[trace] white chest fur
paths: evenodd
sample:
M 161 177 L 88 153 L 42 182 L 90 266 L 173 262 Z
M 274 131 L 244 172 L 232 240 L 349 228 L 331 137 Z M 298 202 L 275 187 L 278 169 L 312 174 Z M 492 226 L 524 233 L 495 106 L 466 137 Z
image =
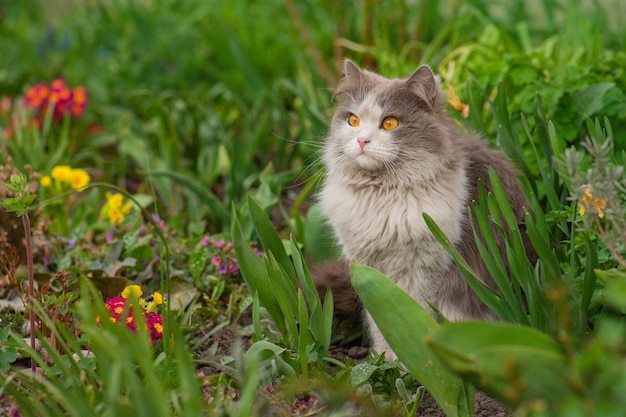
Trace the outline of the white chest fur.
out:
M 357 187 L 329 179 L 320 197 L 320 204 L 336 234 L 346 256 L 358 262 L 375 268 L 386 274 L 409 292 L 413 286 L 421 287 L 421 283 L 430 281 L 433 275 L 439 275 L 447 270 L 451 261 L 444 249 L 434 239 L 423 218 L 423 213 L 428 213 L 453 243 L 461 238 L 463 216 L 467 216 L 466 205 L 466 182 L 463 170 L 459 170 L 454 181 L 429 187 L 427 191 L 422 189 L 402 189 L 390 187 L 368 186 Z

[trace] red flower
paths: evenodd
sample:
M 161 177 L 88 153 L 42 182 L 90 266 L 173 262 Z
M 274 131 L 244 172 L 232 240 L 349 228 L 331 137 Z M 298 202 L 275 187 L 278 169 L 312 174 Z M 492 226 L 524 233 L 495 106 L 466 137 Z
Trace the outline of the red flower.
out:
M 146 317 L 147 327 L 151 337 L 151 343 L 155 344 L 155 340 L 162 339 L 163 335 L 163 330 L 162 315 L 154 312 L 149 312 Z
M 105 302 L 105 306 L 109 315 L 109 319 L 114 323 L 119 323 L 125 316 L 125 324 L 127 327 L 135 332 L 137 329 L 137 324 L 132 309 L 131 305 L 128 299 L 121 297 L 116 297 L 110 299 Z M 146 312 L 143 310 L 142 318 L 145 322 L 149 333 L 152 344 L 163 337 L 163 324 L 162 315 L 155 312 Z
M 40 109 L 47 106 L 49 96 L 50 92 L 49 88 L 43 84 L 36 84 L 29 89 L 25 95 L 25 99 L 27 106 L 34 110 Z
M 52 81 L 50 86 L 43 84 L 37 84 L 31 87 L 27 92 L 25 96 L 25 101 L 28 107 L 45 115 L 52 110 L 53 117 L 58 120 L 69 114 L 73 117 L 78 117 L 82 115 L 88 102 L 88 97 L 86 89 L 81 86 L 76 87 L 72 89 L 66 84 L 64 80 L 59 78 Z

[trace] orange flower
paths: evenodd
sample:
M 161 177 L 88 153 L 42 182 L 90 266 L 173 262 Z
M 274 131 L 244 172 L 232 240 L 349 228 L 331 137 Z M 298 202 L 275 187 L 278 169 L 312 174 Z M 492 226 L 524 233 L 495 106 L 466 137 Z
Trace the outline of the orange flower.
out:
M 452 85 L 448 83 L 448 91 L 450 95 L 449 103 L 454 109 L 462 113 L 463 118 L 469 118 L 469 105 L 461 102 L 456 94 Z
M 58 78 L 52 81 L 50 86 L 43 84 L 37 84 L 31 87 L 25 95 L 25 101 L 28 107 L 45 115 L 51 110 L 55 119 L 57 120 L 68 114 L 74 117 L 77 117 L 83 114 L 88 101 L 88 97 L 86 89 L 81 86 L 72 89 L 67 85 L 63 79 Z

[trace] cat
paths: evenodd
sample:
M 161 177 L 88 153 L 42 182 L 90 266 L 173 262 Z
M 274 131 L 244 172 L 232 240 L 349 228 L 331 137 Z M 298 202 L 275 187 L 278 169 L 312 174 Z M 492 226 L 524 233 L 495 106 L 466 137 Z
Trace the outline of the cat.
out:
M 468 216 L 468 205 L 478 198 L 478 183 L 480 179 L 490 191 L 488 168 L 493 167 L 500 178 L 518 220 L 522 224 L 526 198 L 518 178 L 518 171 L 502 151 L 489 148 L 485 140 L 474 134 L 463 134 L 446 112 L 446 100 L 441 92 L 439 79 L 428 66 L 421 65 L 406 79 L 390 79 L 360 68 L 350 60 L 345 60 L 344 75 L 334 95 L 341 98 L 333 116 L 328 137 L 324 141 L 322 159 L 326 169 L 326 179 L 318 196 L 319 204 L 342 248 L 345 258 L 374 268 L 386 275 L 435 316 L 433 306 L 448 319 L 453 321 L 470 319 L 495 320 L 495 315 L 479 299 L 464 280 L 448 253 L 437 241 L 425 224 L 423 213 L 430 215 L 468 262 L 491 287 L 496 287 L 479 255 Z M 348 284 L 347 261 L 332 270 L 314 274 L 318 288 L 330 286 L 335 291 L 339 309 L 345 313 L 359 305 Z M 367 312 L 365 319 L 371 346 L 389 360 L 397 359 Z M 498 246 L 504 248 L 503 240 L 499 237 Z M 348 302 L 348 307 L 342 308 L 341 301 Z

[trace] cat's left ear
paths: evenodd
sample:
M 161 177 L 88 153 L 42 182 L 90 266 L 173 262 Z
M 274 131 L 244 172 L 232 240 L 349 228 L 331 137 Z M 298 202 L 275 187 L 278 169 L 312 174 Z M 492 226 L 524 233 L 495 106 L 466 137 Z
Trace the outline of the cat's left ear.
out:
M 431 108 L 434 109 L 438 107 L 438 96 L 440 89 L 440 82 L 439 77 L 435 75 L 429 66 L 425 65 L 422 65 L 414 71 L 412 75 L 407 78 L 407 83 L 411 89 L 415 94 Z

